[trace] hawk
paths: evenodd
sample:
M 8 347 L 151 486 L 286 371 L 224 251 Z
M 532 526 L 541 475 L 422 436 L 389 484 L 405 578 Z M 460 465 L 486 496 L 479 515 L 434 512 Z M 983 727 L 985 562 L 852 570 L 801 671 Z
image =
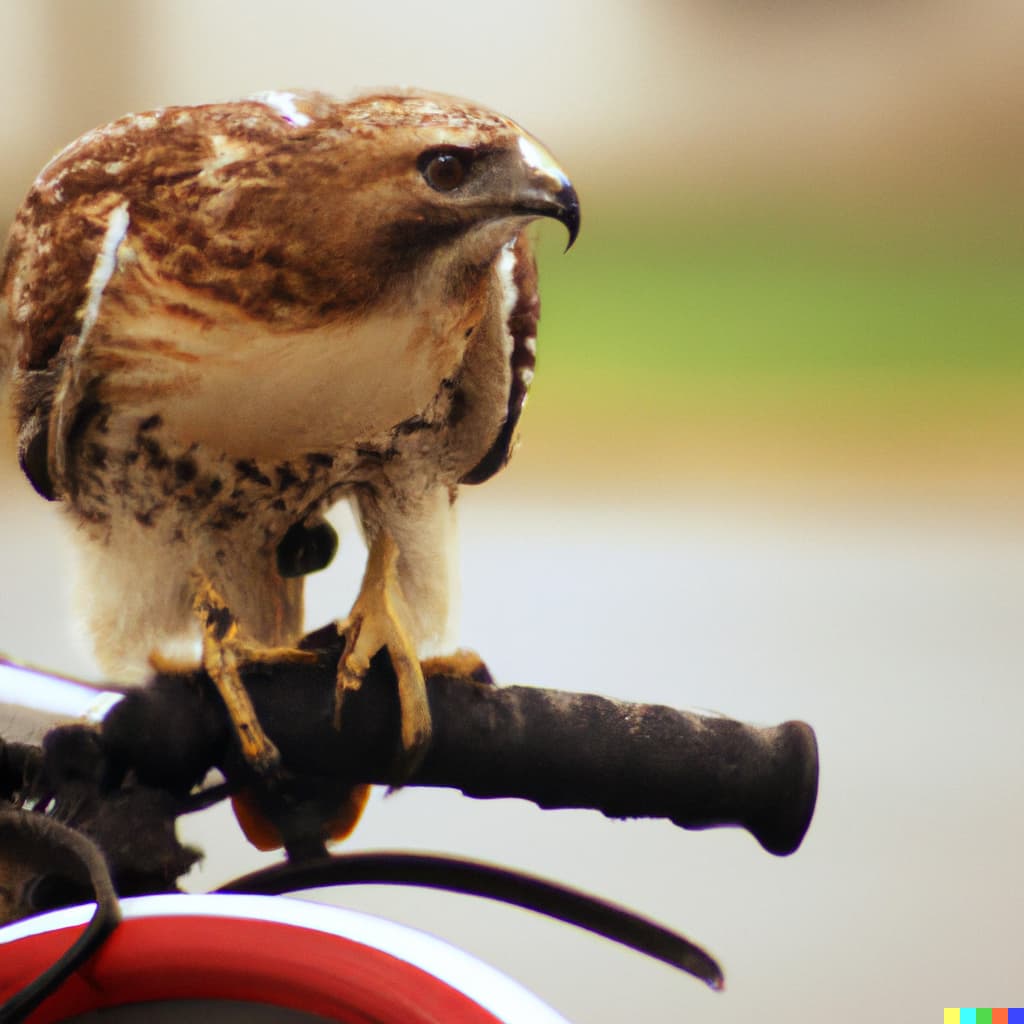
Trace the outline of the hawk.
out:
M 420 658 L 453 650 L 452 614 L 456 590 L 454 511 L 460 486 L 486 481 L 506 463 L 533 371 L 539 306 L 535 263 L 524 228 L 538 218 L 555 218 L 575 240 L 581 218 L 575 189 L 547 150 L 512 120 L 464 100 L 418 91 L 388 91 L 343 102 L 320 93 L 264 93 L 243 101 L 159 110 L 125 117 L 75 140 L 43 169 L 16 216 L 0 281 L 0 363 L 8 364 L 21 467 L 39 494 L 64 506 L 81 553 L 79 593 L 99 662 L 115 679 L 144 676 L 150 655 L 201 642 L 202 661 L 222 693 L 251 764 L 271 771 L 277 753 L 252 713 L 236 667 L 244 659 L 304 657 L 292 648 L 302 633 L 304 575 L 330 562 L 338 540 L 323 516 L 342 498 L 352 502 L 369 548 L 361 592 L 342 624 L 347 643 L 339 667 L 339 698 L 358 685 L 373 655 L 386 647 L 398 679 L 407 770 L 421 757 L 431 731 Z

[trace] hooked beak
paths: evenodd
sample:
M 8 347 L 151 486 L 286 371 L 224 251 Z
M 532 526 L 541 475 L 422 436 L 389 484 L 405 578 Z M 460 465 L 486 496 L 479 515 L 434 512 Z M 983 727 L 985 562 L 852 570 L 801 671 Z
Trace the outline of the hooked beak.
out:
M 567 252 L 573 245 L 578 235 L 580 227 L 580 212 L 577 194 L 571 183 L 567 180 L 556 192 L 550 192 L 538 197 L 529 207 L 530 212 L 556 219 L 566 227 L 569 236 L 565 251 Z
M 579 233 L 581 218 L 578 197 L 575 189 L 567 176 L 548 151 L 532 137 L 523 132 L 518 141 L 524 179 L 518 197 L 520 207 L 525 213 L 554 218 L 565 226 L 569 236 L 565 252 L 572 247 Z

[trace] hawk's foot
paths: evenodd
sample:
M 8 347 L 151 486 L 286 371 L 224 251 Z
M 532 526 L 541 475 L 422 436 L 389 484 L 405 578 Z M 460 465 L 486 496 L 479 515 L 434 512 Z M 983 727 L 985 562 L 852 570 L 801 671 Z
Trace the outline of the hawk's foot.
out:
M 208 577 L 198 569 L 191 575 L 195 589 L 193 606 L 203 628 L 202 647 L 203 666 L 221 695 L 238 738 L 244 758 L 253 770 L 264 777 L 277 770 L 280 763 L 279 752 L 260 724 L 241 679 L 240 666 L 254 663 L 297 662 L 313 663 L 317 660 L 314 653 L 291 648 L 266 646 L 244 639 L 240 634 L 237 621 Z
M 348 617 L 338 625 L 339 633 L 345 635 L 345 645 L 338 667 L 335 713 L 335 725 L 339 727 L 346 693 L 360 688 L 372 658 L 382 649 L 387 649 L 397 680 L 400 711 L 402 752 L 395 770 L 401 780 L 414 774 L 425 756 L 431 738 L 431 719 L 422 668 L 403 620 L 407 612 L 396 572 L 398 549 L 390 535 L 383 530 L 372 543 L 360 592 Z

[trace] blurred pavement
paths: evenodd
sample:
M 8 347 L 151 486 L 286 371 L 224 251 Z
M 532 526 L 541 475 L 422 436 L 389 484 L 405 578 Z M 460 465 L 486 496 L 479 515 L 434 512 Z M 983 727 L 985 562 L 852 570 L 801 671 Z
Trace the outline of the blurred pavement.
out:
M 374 801 L 347 849 L 423 849 L 481 858 L 568 882 L 647 913 L 706 945 L 725 965 L 728 990 L 719 997 L 659 964 L 524 912 L 457 896 L 403 889 L 343 889 L 326 898 L 420 927 L 465 947 L 523 981 L 573 1020 L 603 1024 L 621 1021 L 861 1020 L 882 1002 L 891 1018 L 925 1019 L 943 1005 L 1019 1002 L 1019 923 L 1024 906 L 1017 855 L 1024 838 L 1024 752 L 1017 736 L 1024 707 L 1019 617 L 1024 601 L 1024 540 L 1020 533 L 881 509 L 822 507 L 804 518 L 703 504 L 692 494 L 654 504 L 609 492 L 603 501 L 574 499 L 571 491 L 516 490 L 514 468 L 486 494 L 470 494 L 463 504 L 464 638 L 485 655 L 497 678 L 720 711 L 754 723 L 803 718 L 816 728 L 823 772 L 817 814 L 803 849 L 785 860 L 770 857 L 744 832 L 686 833 L 662 822 L 611 822 L 591 812 L 543 812 L 517 801 L 474 802 L 448 792 L 408 791 Z M 8 579 L 34 581 L 29 589 L 6 587 L 0 597 L 0 649 L 27 660 L 73 671 L 84 664 L 67 643 L 66 546 L 51 510 L 12 479 L 3 483 Z M 273 859 L 247 847 L 223 806 L 189 820 L 182 831 L 208 854 L 188 886 L 202 891 Z M 311 579 L 310 623 L 318 624 L 346 610 L 363 564 L 351 522 L 340 516 L 344 547 L 337 566 Z

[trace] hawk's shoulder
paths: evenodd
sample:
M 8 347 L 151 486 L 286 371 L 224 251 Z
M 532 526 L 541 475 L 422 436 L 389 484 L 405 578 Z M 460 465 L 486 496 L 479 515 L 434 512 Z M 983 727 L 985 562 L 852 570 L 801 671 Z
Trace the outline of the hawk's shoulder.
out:
M 160 267 L 161 274 L 212 292 L 265 257 L 264 277 L 273 278 L 285 257 L 257 250 L 253 233 L 274 234 L 263 220 L 246 233 L 257 200 L 261 211 L 287 210 L 284 197 L 303 193 L 304 177 L 322 178 L 334 160 L 332 146 L 343 130 L 345 105 L 321 93 L 265 93 L 243 101 L 168 108 L 126 116 L 83 135 L 57 154 L 37 176 L 12 225 L 0 280 L 0 291 L 16 338 L 18 366 L 31 370 L 45 369 L 69 336 L 77 334 L 92 273 L 100 256 L 113 211 L 126 204 L 133 242 Z

